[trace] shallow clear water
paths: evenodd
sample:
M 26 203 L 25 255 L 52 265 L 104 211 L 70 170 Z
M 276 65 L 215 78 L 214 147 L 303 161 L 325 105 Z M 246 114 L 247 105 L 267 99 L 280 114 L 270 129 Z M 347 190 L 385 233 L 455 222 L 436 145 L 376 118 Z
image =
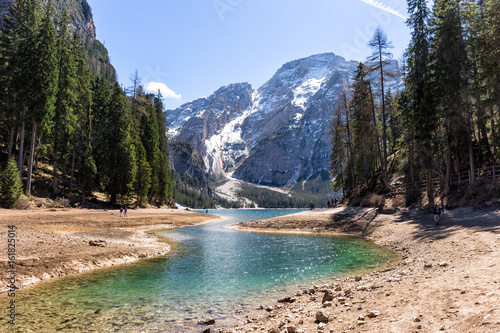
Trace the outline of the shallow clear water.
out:
M 217 210 L 210 213 L 225 217 L 222 221 L 198 226 L 165 231 L 160 233 L 174 242 L 174 251 L 167 256 L 89 273 L 58 279 L 52 282 L 43 283 L 19 292 L 17 298 L 18 321 L 20 330 L 47 331 L 58 329 L 69 331 L 132 331 L 197 332 L 203 330 L 195 325 L 199 319 L 210 316 L 216 319 L 217 325 L 235 324 L 238 319 L 234 312 L 238 310 L 250 311 L 260 304 L 271 304 L 278 296 L 292 293 L 297 288 L 324 281 L 333 276 L 356 270 L 369 268 L 384 264 L 393 259 L 393 254 L 366 241 L 358 238 L 297 234 L 263 234 L 236 231 L 225 227 L 244 221 L 260 219 L 297 212 L 297 210 Z

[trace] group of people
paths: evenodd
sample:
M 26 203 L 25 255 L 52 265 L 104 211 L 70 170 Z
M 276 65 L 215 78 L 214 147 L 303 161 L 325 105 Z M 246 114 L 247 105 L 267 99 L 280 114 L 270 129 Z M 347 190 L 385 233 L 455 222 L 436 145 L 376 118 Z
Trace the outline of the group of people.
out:
M 339 202 L 339 200 L 335 198 L 332 198 L 331 203 L 329 200 L 327 203 L 328 208 L 334 207 L 338 207 L 337 206 Z
M 126 217 L 127 215 L 128 208 L 126 207 L 120 207 L 120 215 L 118 216 L 122 217 Z

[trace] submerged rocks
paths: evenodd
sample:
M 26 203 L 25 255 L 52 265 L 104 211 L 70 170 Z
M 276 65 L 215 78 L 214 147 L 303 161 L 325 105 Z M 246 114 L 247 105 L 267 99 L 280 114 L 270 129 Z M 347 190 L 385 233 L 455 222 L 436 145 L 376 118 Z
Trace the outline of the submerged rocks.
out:
M 213 318 L 209 317 L 206 318 L 199 321 L 198 322 L 199 325 L 213 325 L 215 324 L 215 320 Z

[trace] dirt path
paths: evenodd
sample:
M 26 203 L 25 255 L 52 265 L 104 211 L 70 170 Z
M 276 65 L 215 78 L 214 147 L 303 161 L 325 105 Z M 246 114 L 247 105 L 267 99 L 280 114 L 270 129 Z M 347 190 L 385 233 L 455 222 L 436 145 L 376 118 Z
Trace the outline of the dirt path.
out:
M 313 286 L 307 290 L 296 291 L 287 302 L 281 302 L 266 305 L 258 317 L 245 319 L 245 324 L 224 332 L 412 332 L 500 332 L 500 212 L 463 208 L 445 212 L 441 219 L 441 225 L 435 226 L 432 215 L 420 210 L 404 210 L 391 215 L 379 214 L 373 209 L 339 208 L 321 211 L 307 212 L 261 221 L 248 222 L 239 225 L 246 230 L 268 231 L 303 230 L 315 232 L 347 232 L 365 236 L 400 253 L 402 259 L 393 269 L 347 278 L 333 278 L 329 285 Z
M 21 288 L 54 277 L 83 272 L 92 269 L 115 265 L 153 256 L 164 255 L 170 250 L 170 246 L 156 237 L 153 229 L 165 229 L 202 223 L 217 218 L 213 215 L 201 214 L 183 210 L 154 209 L 129 210 L 126 217 L 119 217 L 119 210 L 94 210 L 82 209 L 48 210 L 22 211 L 0 210 L 0 244 L 4 244 L 0 253 L 0 268 L 2 272 L 8 272 L 7 247 L 9 226 L 15 226 L 16 287 Z M 0 293 L 8 290 L 7 274 L 0 274 Z

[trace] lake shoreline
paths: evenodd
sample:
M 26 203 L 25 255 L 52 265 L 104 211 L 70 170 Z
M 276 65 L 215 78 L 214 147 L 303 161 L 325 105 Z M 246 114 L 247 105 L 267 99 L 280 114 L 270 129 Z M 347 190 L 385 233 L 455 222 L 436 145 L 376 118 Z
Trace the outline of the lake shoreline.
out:
M 81 273 L 100 268 L 109 267 L 164 255 L 171 251 L 171 246 L 163 239 L 155 234 L 155 230 L 162 230 L 196 225 L 220 220 L 218 216 L 177 209 L 146 209 L 128 210 L 127 217 L 120 217 L 119 210 L 97 209 L 40 209 L 21 211 L 0 209 L 0 228 L 6 232 L 0 232 L 0 243 L 5 245 L 5 249 L 0 255 L 0 270 L 7 272 L 9 267 L 7 247 L 9 226 L 15 226 L 15 247 L 16 289 L 24 288 L 52 278 Z M 7 274 L 2 274 L 0 278 L 0 295 L 9 291 Z
M 336 277 L 332 277 L 330 283 L 290 293 L 290 297 L 277 303 L 264 305 L 259 314 L 246 319 L 244 324 L 226 329 L 222 332 L 247 332 L 252 331 L 277 332 L 346 332 L 354 330 L 358 332 L 473 332 L 499 332 L 500 325 L 500 212 L 495 210 L 477 210 L 470 208 L 461 208 L 444 212 L 441 218 L 440 225 L 436 225 L 430 212 L 422 209 L 405 209 L 384 214 L 375 209 L 338 207 L 338 208 L 310 211 L 264 220 L 241 223 L 234 228 L 244 231 L 265 232 L 348 234 L 367 238 L 375 243 L 400 253 L 402 259 L 392 267 L 364 274 Z

